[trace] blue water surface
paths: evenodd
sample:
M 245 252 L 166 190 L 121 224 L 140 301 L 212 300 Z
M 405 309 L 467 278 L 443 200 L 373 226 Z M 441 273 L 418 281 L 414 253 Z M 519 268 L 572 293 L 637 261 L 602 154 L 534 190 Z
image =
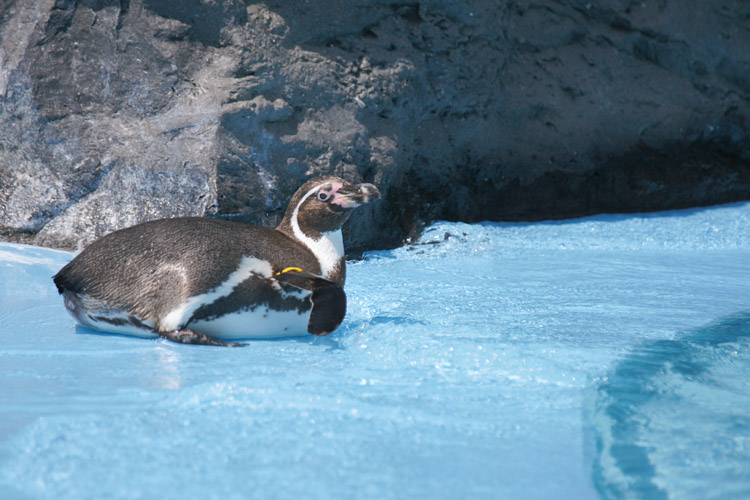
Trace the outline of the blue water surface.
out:
M 329 337 L 253 341 L 245 348 L 215 348 L 100 334 L 76 326 L 67 314 L 50 278 L 72 254 L 22 245 L 0 244 L 0 499 L 151 498 L 380 498 L 564 498 L 750 498 L 750 203 L 645 215 L 612 215 L 534 224 L 434 224 L 416 244 L 395 250 L 371 252 L 348 266 L 349 310 L 344 324 Z

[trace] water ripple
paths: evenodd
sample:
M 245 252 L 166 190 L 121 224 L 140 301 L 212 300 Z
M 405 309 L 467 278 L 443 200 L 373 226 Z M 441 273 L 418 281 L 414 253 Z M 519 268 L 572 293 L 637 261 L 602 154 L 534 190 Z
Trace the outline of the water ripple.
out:
M 660 340 L 643 345 L 622 360 L 596 389 L 591 418 L 595 430 L 596 452 L 593 475 L 599 492 L 606 498 L 621 498 L 630 494 L 640 498 L 726 498 L 729 491 L 744 499 L 750 496 L 747 473 L 750 468 L 750 385 L 746 376 L 750 371 L 750 313 L 743 313 L 670 340 Z M 713 488 L 721 483 L 721 494 Z

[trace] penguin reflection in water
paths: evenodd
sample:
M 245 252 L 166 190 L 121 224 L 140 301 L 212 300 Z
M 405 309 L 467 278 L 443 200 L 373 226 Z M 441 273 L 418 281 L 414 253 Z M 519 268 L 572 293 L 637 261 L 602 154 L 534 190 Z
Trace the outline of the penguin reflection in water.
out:
M 53 277 L 67 310 L 80 324 L 97 330 L 148 337 L 158 336 L 181 343 L 236 346 L 239 339 L 280 337 L 305 334 L 326 335 L 340 326 L 346 311 L 346 299 L 343 289 L 345 278 L 345 261 L 341 227 L 355 208 L 380 197 L 378 189 L 372 184 L 352 185 L 337 177 L 325 176 L 309 180 L 293 196 L 280 225 L 275 229 L 221 220 L 195 217 L 156 220 L 113 232 L 93 242 Z

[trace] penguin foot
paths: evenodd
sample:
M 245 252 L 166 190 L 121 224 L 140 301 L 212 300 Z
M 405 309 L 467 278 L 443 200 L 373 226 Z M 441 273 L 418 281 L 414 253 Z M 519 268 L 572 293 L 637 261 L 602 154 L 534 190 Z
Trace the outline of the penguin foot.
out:
M 159 332 L 159 336 L 168 340 L 179 343 L 188 344 L 219 346 L 230 347 L 240 347 L 246 345 L 243 343 L 226 343 L 204 334 L 188 329 L 181 330 L 177 330 L 164 332 Z

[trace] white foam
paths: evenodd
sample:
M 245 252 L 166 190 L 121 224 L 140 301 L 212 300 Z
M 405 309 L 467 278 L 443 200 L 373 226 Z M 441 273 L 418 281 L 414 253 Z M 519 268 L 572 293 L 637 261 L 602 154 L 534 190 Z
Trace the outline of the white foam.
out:
M 27 255 L 0 250 L 0 262 L 29 265 L 53 265 L 57 263 L 52 258 L 46 258 Z
M 0 242 L 0 264 L 11 265 L 17 264 L 28 265 L 36 265 L 56 267 L 61 266 L 68 262 L 74 255 L 70 252 L 62 251 L 37 247 L 29 245 Z

